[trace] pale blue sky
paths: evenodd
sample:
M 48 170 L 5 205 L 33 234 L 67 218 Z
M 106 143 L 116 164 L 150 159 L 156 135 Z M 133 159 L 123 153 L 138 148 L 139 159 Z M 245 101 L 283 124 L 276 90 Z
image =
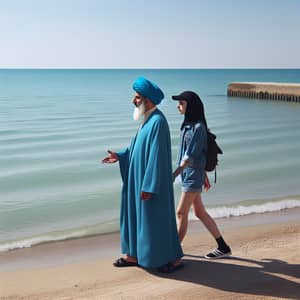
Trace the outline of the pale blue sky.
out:
M 300 0 L 180 0 L 155 0 L 149 1 L 125 0 L 0 0 L 0 68 L 147 68 L 300 68 Z

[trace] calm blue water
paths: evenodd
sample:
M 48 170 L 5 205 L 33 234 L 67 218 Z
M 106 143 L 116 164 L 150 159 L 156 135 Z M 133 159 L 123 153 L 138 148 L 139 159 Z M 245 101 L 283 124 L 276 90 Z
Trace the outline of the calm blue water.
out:
M 203 200 L 213 217 L 220 217 L 283 209 L 289 207 L 300 206 L 300 189 L 299 185 L 300 165 L 300 104 L 240 98 L 228 98 L 226 94 L 227 84 L 234 81 L 290 82 L 300 83 L 300 70 L 0 70 L 0 251 L 27 246 L 42 242 L 114 231 L 118 229 L 119 201 L 121 186 L 118 165 L 104 165 L 99 162 L 106 154 L 107 149 L 119 150 L 128 145 L 138 126 L 132 119 L 132 95 L 131 84 L 136 77 L 142 75 L 158 83 L 165 92 L 166 98 L 160 108 L 168 118 L 171 130 L 174 167 L 179 137 L 179 129 L 182 119 L 170 97 L 184 90 L 193 90 L 199 93 L 205 105 L 208 125 L 217 136 L 218 141 L 224 152 L 217 171 L 217 182 L 208 193 L 203 193 Z M 180 184 L 175 183 L 176 203 L 180 194 Z

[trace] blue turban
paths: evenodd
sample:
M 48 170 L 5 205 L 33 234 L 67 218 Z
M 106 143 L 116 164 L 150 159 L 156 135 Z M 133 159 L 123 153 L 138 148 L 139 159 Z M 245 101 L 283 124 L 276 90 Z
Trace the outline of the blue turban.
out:
M 160 103 L 164 97 L 164 95 L 161 89 L 154 83 L 148 80 L 143 77 L 139 77 L 134 81 L 133 86 L 133 90 L 145 97 L 151 100 L 152 103 L 156 105 L 160 104 Z

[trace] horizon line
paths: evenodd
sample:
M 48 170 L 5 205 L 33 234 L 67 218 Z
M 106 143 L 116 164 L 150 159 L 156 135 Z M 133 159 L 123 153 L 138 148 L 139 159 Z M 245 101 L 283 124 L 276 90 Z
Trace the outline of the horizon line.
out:
M 0 67 L 0 70 L 212 70 L 210 69 L 217 70 L 300 70 L 300 67 L 156 67 L 102 67 Z

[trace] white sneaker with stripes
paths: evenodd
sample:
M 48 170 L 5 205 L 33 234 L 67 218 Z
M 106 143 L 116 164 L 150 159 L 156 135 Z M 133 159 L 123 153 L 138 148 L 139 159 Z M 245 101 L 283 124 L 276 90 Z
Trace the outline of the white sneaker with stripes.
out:
M 228 251 L 224 251 L 217 249 L 213 250 L 213 251 L 206 255 L 205 254 L 205 258 L 210 259 L 217 259 L 226 257 L 231 256 L 232 252 L 231 254 L 231 250 L 229 247 Z

